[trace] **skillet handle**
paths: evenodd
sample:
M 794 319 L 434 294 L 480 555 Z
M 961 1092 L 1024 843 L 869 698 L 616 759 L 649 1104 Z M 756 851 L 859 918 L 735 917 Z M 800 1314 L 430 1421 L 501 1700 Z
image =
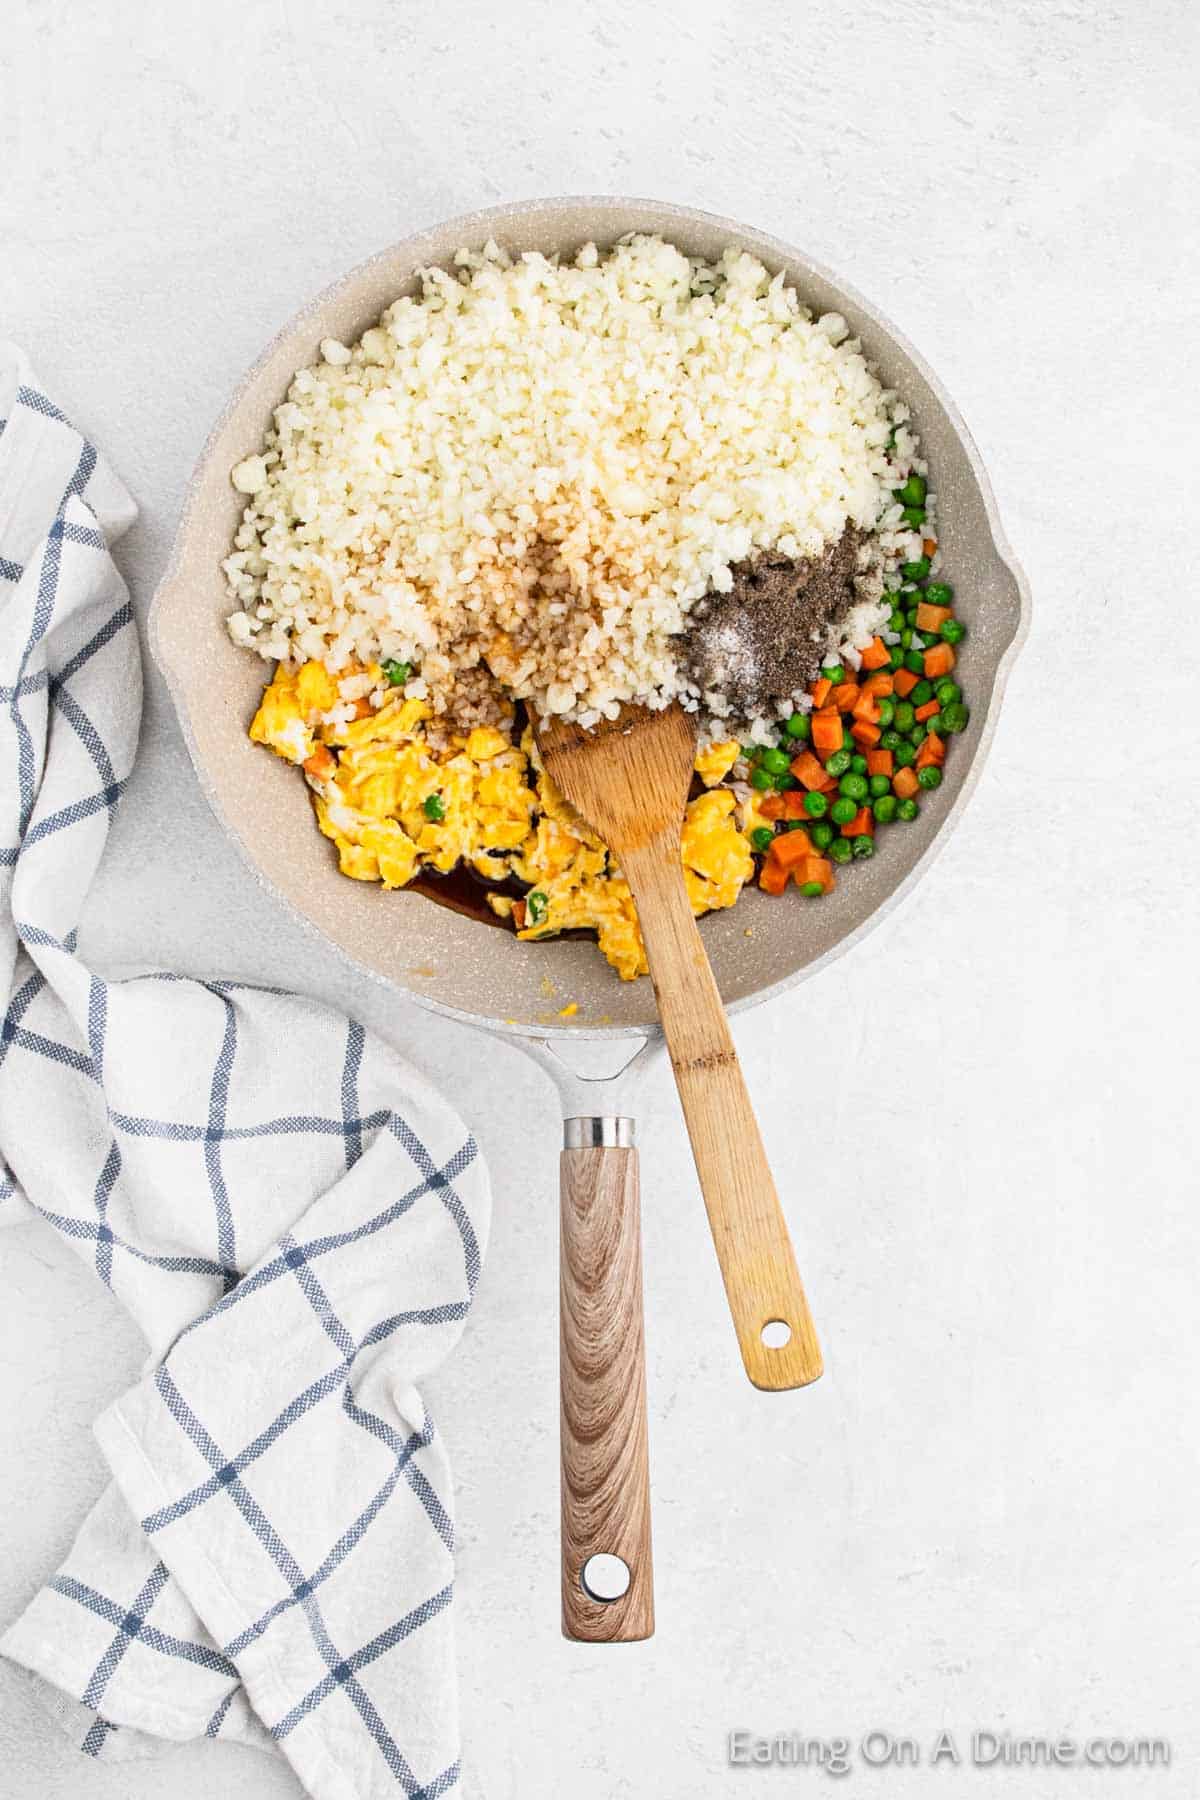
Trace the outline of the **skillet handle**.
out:
M 568 1118 L 560 1164 L 560 1382 L 562 1630 L 567 1639 L 590 1643 L 639 1641 L 653 1635 L 654 1620 L 644 1348 L 638 1159 L 629 1119 Z

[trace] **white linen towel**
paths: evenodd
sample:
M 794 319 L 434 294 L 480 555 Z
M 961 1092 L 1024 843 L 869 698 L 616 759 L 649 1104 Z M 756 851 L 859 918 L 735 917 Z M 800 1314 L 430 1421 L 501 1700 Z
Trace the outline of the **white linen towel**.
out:
M 62 1567 L 0 1641 L 0 1651 L 55 1689 L 55 1708 L 90 1755 L 135 1754 L 154 1738 L 233 1737 L 279 1748 L 315 1800 L 433 1799 L 459 1780 L 452 1630 L 452 1509 L 447 1459 L 416 1386 L 457 1341 L 478 1278 L 491 1200 L 478 1148 L 451 1107 L 387 1047 L 327 1008 L 287 994 L 159 974 L 106 983 L 79 961 L 75 929 L 136 749 L 141 700 L 138 642 L 128 597 L 107 548 L 134 517 L 126 492 L 40 388 L 18 352 L 0 345 L 0 973 L 7 1007 L 0 1042 L 0 1223 L 42 1217 L 97 1273 L 142 1327 L 151 1347 L 145 1377 L 100 1418 L 95 1433 L 114 1477 Z

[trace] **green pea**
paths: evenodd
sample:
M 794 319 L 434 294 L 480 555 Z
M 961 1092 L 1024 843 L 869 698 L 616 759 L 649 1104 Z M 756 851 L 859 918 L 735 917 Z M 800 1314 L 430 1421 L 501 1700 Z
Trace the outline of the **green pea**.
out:
M 922 707 L 933 698 L 934 692 L 932 683 L 925 678 L 918 682 L 909 695 L 909 699 L 914 708 Z
M 958 733 L 966 729 L 969 718 L 969 708 L 960 702 L 954 702 L 943 709 L 939 716 L 939 727 L 943 732 Z
M 889 625 L 891 629 L 897 632 L 901 630 L 906 621 L 906 611 L 901 605 L 895 605 L 892 609 L 889 620 Z
M 868 793 L 868 784 L 865 777 L 856 773 L 848 773 L 841 778 L 838 785 L 840 794 L 856 802 L 860 802 L 866 798 Z
M 929 573 L 931 565 L 930 558 L 923 556 L 919 558 L 901 565 L 901 572 L 906 579 L 915 582 L 923 581 Z
M 899 499 L 906 506 L 923 507 L 927 494 L 927 484 L 925 478 L 915 473 L 909 476 L 901 488 L 894 490 L 895 498 Z
M 897 817 L 901 820 L 908 822 L 916 819 L 919 815 L 919 808 L 917 800 L 910 798 L 900 800 L 897 809 Z
M 536 890 L 527 895 L 525 900 L 527 923 L 537 925 L 545 920 L 548 909 L 548 897 L 544 892 Z
M 900 643 L 902 650 L 907 651 L 911 645 L 913 632 L 911 625 L 907 625 L 900 631 Z
M 869 777 L 869 792 L 873 799 L 890 793 L 890 780 L 888 776 L 880 774 Z
M 851 840 L 843 838 L 837 838 L 829 845 L 829 856 L 837 864 L 844 864 L 850 861 L 852 854 L 852 845 Z
M 382 665 L 384 674 L 390 686 L 400 686 L 406 683 L 411 676 L 413 665 L 406 661 L 389 660 Z
M 886 730 L 893 723 L 896 703 L 891 696 L 885 695 L 879 698 L 878 705 L 880 718 L 879 722 L 882 729 Z
M 752 771 L 750 778 L 751 784 L 754 788 L 760 791 L 765 791 L 773 788 L 773 780 L 768 771 L 760 766 L 756 766 Z
M 928 585 L 925 591 L 926 599 L 933 605 L 944 607 L 951 606 L 953 599 L 953 590 L 947 583 L 935 582 Z
M 852 755 L 851 765 L 851 769 L 854 773 L 862 775 L 866 773 L 867 767 L 866 756 L 860 753 Z
M 943 678 L 937 685 L 934 691 L 939 704 L 944 708 L 960 700 L 961 696 L 961 689 L 958 684 L 949 678 Z
M 795 712 L 787 720 L 784 728 L 787 736 L 795 740 L 808 740 L 811 730 L 811 721 L 808 713 L 800 712 Z
M 774 790 L 782 792 L 790 791 L 798 785 L 797 778 L 788 771 L 778 774 L 772 778 Z
M 822 896 L 824 892 L 823 884 L 818 881 L 808 881 L 800 885 L 800 893 L 806 897 L 813 898 Z
M 871 857 L 874 853 L 874 841 L 870 835 L 863 833 L 856 837 L 852 843 L 852 856 L 857 860 L 863 860 Z
M 899 670 L 903 665 L 903 648 L 899 645 L 894 645 L 889 652 L 889 667 L 893 673 Z
M 890 728 L 881 732 L 880 748 L 895 752 L 903 741 L 898 730 Z
M 894 821 L 898 803 L 895 795 L 888 793 L 882 795 L 873 802 L 872 811 L 877 822 L 883 824 Z
M 903 734 L 911 730 L 915 720 L 915 710 L 910 700 L 903 700 L 896 705 L 894 713 L 894 725 L 897 732 Z
M 761 853 L 769 849 L 774 837 L 774 832 L 770 827 L 761 826 L 754 829 L 750 835 L 751 844 L 755 851 Z
M 821 672 L 824 678 L 828 679 L 834 686 L 840 685 L 845 679 L 845 672 L 843 667 L 838 664 L 823 667 Z
M 789 766 L 789 758 L 786 753 L 777 748 L 769 747 L 763 750 L 760 760 L 763 768 L 773 775 L 778 775 L 787 771 Z
M 916 751 L 908 742 L 902 741 L 895 749 L 893 753 L 896 766 L 900 768 L 909 766 L 915 761 Z
M 426 797 L 423 803 L 423 810 L 426 818 L 433 822 L 444 821 L 446 809 L 440 794 L 434 793 Z
M 906 650 L 904 661 L 906 669 L 913 673 L 920 675 L 924 672 L 924 652 L 910 648 Z
M 751 743 L 741 745 L 741 756 L 750 763 L 756 761 L 761 753 L 763 746 Z
M 906 525 L 911 529 L 916 529 L 925 522 L 926 514 L 924 507 L 915 506 L 903 508 L 902 517 Z
M 960 621 L 954 618 L 950 618 L 942 625 L 940 635 L 945 642 L 951 645 L 956 645 L 962 641 L 966 635 L 966 626 Z
M 830 818 L 839 827 L 852 822 L 856 816 L 858 808 L 853 799 L 842 796 L 835 800 L 830 809 Z
M 832 841 L 835 834 L 832 826 L 824 821 L 818 821 L 809 827 L 811 842 L 819 849 L 826 849 Z M 831 818 L 833 813 L 831 808 Z
M 852 751 L 843 747 L 830 755 L 825 765 L 826 770 L 829 775 L 836 778 L 842 775 L 850 768 L 852 760 Z
M 917 772 L 917 778 L 920 786 L 927 790 L 933 790 L 940 786 L 943 778 L 941 770 L 933 765 L 928 765 Z
M 806 794 L 804 800 L 804 810 L 810 818 L 817 819 L 823 818 L 829 809 L 829 803 L 825 794 L 813 791 Z

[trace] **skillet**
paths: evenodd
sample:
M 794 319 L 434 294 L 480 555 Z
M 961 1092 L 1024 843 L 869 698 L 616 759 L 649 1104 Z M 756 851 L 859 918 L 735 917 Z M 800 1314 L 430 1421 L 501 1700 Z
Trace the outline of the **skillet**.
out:
M 566 938 L 532 946 L 414 891 L 391 892 L 343 878 L 315 828 L 305 787 L 294 770 L 251 744 L 245 735 L 266 675 L 260 660 L 233 646 L 222 625 L 231 608 L 221 570 L 245 501 L 228 480 L 231 467 L 257 446 L 295 371 L 316 360 L 326 336 L 352 344 L 396 296 L 415 291 L 420 266 L 450 263 L 456 249 L 494 238 L 509 250 L 572 253 L 589 239 L 603 246 L 632 231 L 659 233 L 688 254 L 714 260 L 729 244 L 744 248 L 787 277 L 814 313 L 841 312 L 886 386 L 897 388 L 911 408 L 938 497 L 940 554 L 969 630 L 958 666 L 971 706 L 970 726 L 956 739 L 943 786 L 924 796 L 919 820 L 887 835 L 886 853 L 862 863 L 818 905 L 789 904 L 748 889 L 735 908 L 704 918 L 701 930 L 721 994 L 730 1013 L 783 994 L 851 948 L 912 890 L 962 815 L 990 745 L 1007 676 L 1028 627 L 1028 588 L 1005 539 L 979 453 L 950 398 L 921 357 L 879 312 L 838 277 L 779 240 L 715 215 L 648 200 L 568 198 L 525 202 L 458 217 L 382 250 L 308 303 L 275 337 L 242 381 L 212 431 L 190 482 L 170 562 L 151 607 L 150 636 L 204 793 L 257 881 L 357 966 L 435 1012 L 517 1041 L 556 1079 L 566 1120 L 562 1186 L 563 1620 L 567 1635 L 591 1642 L 645 1637 L 653 1627 L 633 1085 L 659 1040 L 650 982 L 620 983 L 592 943 Z

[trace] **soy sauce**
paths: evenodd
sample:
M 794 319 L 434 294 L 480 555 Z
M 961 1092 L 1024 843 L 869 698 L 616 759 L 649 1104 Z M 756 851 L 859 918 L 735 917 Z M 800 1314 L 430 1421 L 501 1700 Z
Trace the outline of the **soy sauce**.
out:
M 510 918 L 504 918 L 492 910 L 486 898 L 489 892 L 519 898 L 527 891 L 524 884 L 511 877 L 500 880 L 482 877 L 468 864 L 459 862 L 450 872 L 443 874 L 426 869 L 413 878 L 407 887 L 437 904 L 479 922 L 510 931 L 514 929 Z

